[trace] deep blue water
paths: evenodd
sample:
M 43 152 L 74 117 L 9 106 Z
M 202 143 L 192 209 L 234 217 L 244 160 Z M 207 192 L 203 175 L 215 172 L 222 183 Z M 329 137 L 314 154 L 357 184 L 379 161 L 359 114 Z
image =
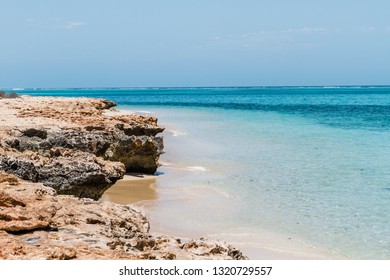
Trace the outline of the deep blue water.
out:
M 311 87 L 266 87 L 262 88 L 181 88 L 28 90 L 19 92 L 34 95 L 67 96 L 80 96 L 106 98 L 118 103 L 121 107 L 136 111 L 150 111 L 158 117 L 163 124 L 180 136 L 166 139 L 166 152 L 163 159 L 184 167 L 192 166 L 201 167 L 206 172 L 199 172 L 189 180 L 179 180 L 173 185 L 160 185 L 160 199 L 168 201 L 169 207 L 157 207 L 153 210 L 160 219 L 174 216 L 170 211 L 174 212 L 181 208 L 180 222 L 184 227 L 196 229 L 196 225 L 205 225 L 206 229 L 214 228 L 216 237 L 223 233 L 252 232 L 255 236 L 258 229 L 265 229 L 301 239 L 334 252 L 358 259 L 390 259 L 390 87 L 349 87 L 333 88 Z M 213 190 L 202 198 L 208 203 L 189 203 L 187 199 L 172 200 L 173 191 L 184 196 L 199 197 L 206 190 Z M 169 172 L 169 168 L 162 166 L 162 172 Z M 207 202 L 212 195 L 214 202 Z M 236 205 L 228 208 L 223 205 Z
M 122 105 L 168 106 L 187 107 L 218 108 L 229 110 L 250 110 L 269 111 L 287 114 L 292 114 L 314 119 L 323 124 L 345 128 L 369 129 L 374 130 L 385 130 L 390 128 L 390 87 L 352 87 L 336 88 L 306 87 L 276 87 L 254 88 L 156 88 L 134 89 L 96 89 L 26 90 L 21 92 L 33 95 L 76 96 L 107 98 Z

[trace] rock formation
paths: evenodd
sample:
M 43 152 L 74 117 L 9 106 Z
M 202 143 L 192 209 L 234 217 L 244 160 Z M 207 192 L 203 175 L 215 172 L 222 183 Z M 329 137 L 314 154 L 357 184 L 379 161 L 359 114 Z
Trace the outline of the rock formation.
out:
M 106 110 L 116 105 L 108 100 L 79 98 L 75 99 L 55 98 L 25 97 L 11 100 L 1 100 L 2 104 L 9 111 L 8 122 L 0 130 L 1 139 L 0 144 L 0 169 L 16 175 L 20 178 L 34 182 L 41 182 L 45 185 L 55 188 L 60 194 L 72 194 L 77 196 L 98 199 L 103 193 L 108 188 L 127 172 L 140 172 L 153 174 L 158 166 L 158 159 L 163 147 L 162 138 L 155 135 L 163 131 L 157 124 L 156 118 L 136 115 L 124 115 L 107 112 Z M 10 120 L 11 115 L 15 121 Z
M 173 237 L 163 236 L 156 236 L 149 233 L 149 224 L 142 212 L 129 205 L 122 205 L 106 202 L 102 203 L 86 198 L 79 199 L 73 196 L 57 195 L 55 190 L 44 186 L 40 183 L 33 183 L 21 180 L 15 176 L 0 172 L 0 248 L 0 259 L 128 259 L 245 259 L 241 252 L 226 243 L 217 241 L 197 240 L 182 241 Z
M 0 248 L 0 259 L 179 259 L 246 259 L 240 251 L 223 242 L 200 239 L 183 241 L 169 236 L 157 236 L 149 233 L 149 224 L 142 212 L 132 206 L 97 201 L 106 189 L 122 177 L 126 171 L 154 173 L 158 166 L 158 159 L 163 147 L 162 137 L 155 136 L 164 130 L 157 125 L 157 118 L 122 114 L 108 109 L 116 105 L 112 102 L 100 99 L 36 97 L 23 97 L 12 99 L 0 99 Z

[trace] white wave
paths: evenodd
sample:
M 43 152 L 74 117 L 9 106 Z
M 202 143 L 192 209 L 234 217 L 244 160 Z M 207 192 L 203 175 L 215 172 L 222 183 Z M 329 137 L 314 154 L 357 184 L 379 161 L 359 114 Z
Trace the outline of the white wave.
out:
M 199 166 L 187 166 L 186 168 L 190 170 L 197 171 L 201 171 L 203 172 L 207 170 L 205 167 Z
M 148 111 L 144 111 L 140 110 L 142 111 L 136 111 L 136 113 L 146 114 L 150 114 L 154 112 Z
M 160 160 L 159 163 L 163 166 L 171 166 L 174 164 L 167 162 L 165 162 Z
M 171 135 L 175 137 L 182 136 L 183 136 L 187 134 L 188 133 L 181 131 L 171 130 L 169 131 L 173 134 Z

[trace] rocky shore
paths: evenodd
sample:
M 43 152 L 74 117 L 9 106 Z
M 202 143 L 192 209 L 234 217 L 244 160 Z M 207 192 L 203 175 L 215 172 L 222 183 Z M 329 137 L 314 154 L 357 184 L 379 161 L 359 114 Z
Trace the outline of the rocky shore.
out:
M 74 98 L 34 97 L 25 97 L 9 99 L 0 99 L 0 204 L 0 259 L 246 259 L 240 251 L 223 242 L 200 239 L 184 241 L 173 237 L 152 235 L 149 231 L 149 223 L 140 210 L 132 206 L 97 201 L 107 189 L 128 172 L 139 172 L 153 174 L 157 169 L 159 156 L 163 149 L 163 138 L 156 135 L 164 130 L 157 125 L 157 118 L 145 116 L 123 114 L 113 109 L 115 103 L 101 99 Z

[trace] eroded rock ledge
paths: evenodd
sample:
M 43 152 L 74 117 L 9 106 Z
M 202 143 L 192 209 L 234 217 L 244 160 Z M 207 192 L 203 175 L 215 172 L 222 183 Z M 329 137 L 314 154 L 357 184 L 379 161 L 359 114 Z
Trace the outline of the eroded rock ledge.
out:
M 243 253 L 223 242 L 202 240 L 204 239 L 183 241 L 169 236 L 157 236 L 149 233 L 149 223 L 141 211 L 129 205 L 122 205 L 106 202 L 102 203 L 86 198 L 79 199 L 73 196 L 57 195 L 54 189 L 44 186 L 40 183 L 33 183 L 21 180 L 15 176 L 0 172 L 0 248 L 0 259 L 244 259 Z
M 125 172 L 140 172 L 153 174 L 158 166 L 158 159 L 163 147 L 162 137 L 155 136 L 164 130 L 157 125 L 157 119 L 153 117 L 134 115 L 124 115 L 107 110 L 113 107 L 115 103 L 101 99 L 74 98 L 32 97 L 23 97 L 10 100 L 0 100 L 1 107 L 3 111 L 0 132 L 0 169 L 16 175 L 20 178 L 34 182 L 41 182 L 45 185 L 56 189 L 59 194 L 72 194 L 76 196 L 97 199 L 102 195 L 105 190 L 123 176 Z

